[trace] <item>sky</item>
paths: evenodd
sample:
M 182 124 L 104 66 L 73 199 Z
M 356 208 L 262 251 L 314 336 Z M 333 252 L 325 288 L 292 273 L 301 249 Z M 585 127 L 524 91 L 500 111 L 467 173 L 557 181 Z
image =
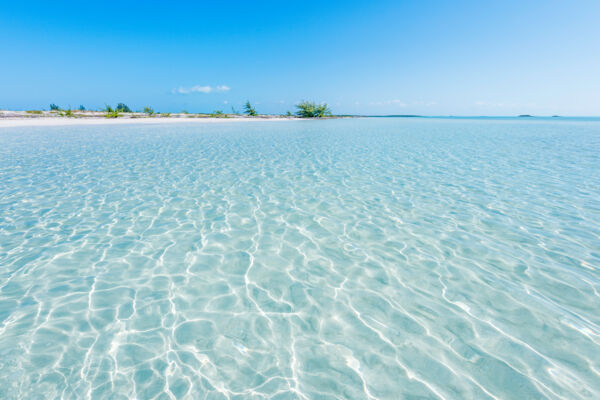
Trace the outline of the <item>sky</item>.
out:
M 81 105 L 94 109 L 123 102 L 136 111 L 148 105 L 161 112 L 204 112 L 241 110 L 245 100 L 251 101 L 259 113 L 285 113 L 301 100 L 326 102 L 336 114 L 503 115 L 600 115 L 600 0 L 412 1 L 266 1 L 190 2 L 130 1 L 101 3 L 76 1 L 0 1 L 0 109 L 48 109 L 50 103 L 75 108 Z

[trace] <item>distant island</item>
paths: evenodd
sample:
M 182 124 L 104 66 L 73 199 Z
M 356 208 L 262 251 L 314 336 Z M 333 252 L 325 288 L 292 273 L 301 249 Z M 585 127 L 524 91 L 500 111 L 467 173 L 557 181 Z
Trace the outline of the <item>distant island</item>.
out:
M 530 117 L 534 117 L 531 115 L 527 114 L 523 114 L 518 116 L 519 117 L 527 117 L 525 118 Z

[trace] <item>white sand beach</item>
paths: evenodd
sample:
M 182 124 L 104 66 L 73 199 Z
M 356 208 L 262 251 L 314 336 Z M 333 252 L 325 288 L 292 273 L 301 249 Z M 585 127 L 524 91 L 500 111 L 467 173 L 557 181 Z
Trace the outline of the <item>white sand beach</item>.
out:
M 112 125 L 135 124 L 175 124 L 188 123 L 195 124 L 199 123 L 208 124 L 228 122 L 284 121 L 301 119 L 296 117 L 287 117 L 264 115 L 254 117 L 250 117 L 242 115 L 227 115 L 227 117 L 215 117 L 199 114 L 173 114 L 169 116 L 165 116 L 159 115 L 149 116 L 139 113 L 128 113 L 123 114 L 118 118 L 106 118 L 104 113 L 100 112 L 75 112 L 73 117 L 59 116 L 53 113 L 45 111 L 40 114 L 31 114 L 24 111 L 4 111 L 0 110 L 0 128 L 6 128 L 24 126 L 58 126 L 81 125 Z
M 210 117 L 204 118 L 145 118 L 126 118 L 112 119 L 90 118 L 88 119 L 57 117 L 55 118 L 12 118 L 0 119 L 0 128 L 8 127 L 41 126 L 59 126 L 82 125 L 111 125 L 134 124 L 154 124 L 211 123 L 247 122 L 284 121 L 291 120 L 295 118 L 214 118 Z

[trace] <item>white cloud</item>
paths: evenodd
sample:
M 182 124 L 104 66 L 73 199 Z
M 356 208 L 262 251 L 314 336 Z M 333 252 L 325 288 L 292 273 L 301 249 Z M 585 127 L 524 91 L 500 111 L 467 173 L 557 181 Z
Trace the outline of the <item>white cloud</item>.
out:
M 435 106 L 437 103 L 434 101 L 421 101 L 405 102 L 401 100 L 397 99 L 391 99 L 393 100 L 377 101 L 372 101 L 368 104 L 376 106 L 384 106 L 393 105 L 399 107 L 404 107 L 417 106 L 424 107 L 422 106 L 428 107 Z
M 513 103 L 495 102 L 477 101 L 473 104 L 478 107 L 495 108 L 522 108 L 526 107 L 533 108 L 544 108 L 535 103 Z
M 397 99 L 392 99 L 394 100 L 381 101 L 377 101 L 373 102 L 373 101 L 368 104 L 373 105 L 379 105 L 377 106 L 386 105 L 396 105 L 401 107 L 405 107 L 408 105 L 402 101 Z
M 203 86 L 197 85 L 190 87 L 181 87 L 172 90 L 172 94 L 181 94 L 202 93 L 206 93 L 206 94 L 214 92 L 225 92 L 230 90 L 229 86 L 224 85 L 220 85 L 215 87 L 209 86 Z
M 413 103 L 418 106 L 427 106 L 427 107 L 436 105 L 437 103 L 434 101 L 417 101 Z

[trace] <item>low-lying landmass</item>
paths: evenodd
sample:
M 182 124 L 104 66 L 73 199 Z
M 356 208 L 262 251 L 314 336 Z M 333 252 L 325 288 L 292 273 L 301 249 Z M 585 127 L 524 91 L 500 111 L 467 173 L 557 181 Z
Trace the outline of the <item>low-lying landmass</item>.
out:
M 220 122 L 228 121 L 269 120 L 283 120 L 313 118 L 336 118 L 345 117 L 333 115 L 327 104 L 319 104 L 312 102 L 304 101 L 296 105 L 297 112 L 293 113 L 289 111 L 285 115 L 259 114 L 248 100 L 244 107 L 244 113 L 238 113 L 232 107 L 232 113 L 226 113 L 220 110 L 216 110 L 211 113 L 191 113 L 184 110 L 178 113 L 158 112 L 148 105 L 140 111 L 132 111 L 125 103 L 120 103 L 115 107 L 107 105 L 101 110 L 88 110 L 83 105 L 76 109 L 64 109 L 54 104 L 50 104 L 49 110 L 28 110 L 22 111 L 0 110 L 0 126 L 35 125 L 89 124 L 112 121 L 120 123 L 161 123 L 189 121 Z
M 58 111 L 32 110 L 22 111 L 0 110 L 0 118 L 5 119 L 13 118 L 26 119 L 61 118 L 86 119 L 97 119 L 101 118 L 108 119 L 168 119 L 182 119 L 201 118 L 199 119 L 213 118 L 228 119 L 226 118 L 239 119 L 264 119 L 301 118 L 294 115 L 281 115 L 259 114 L 251 115 L 227 113 L 220 111 L 216 111 L 212 113 L 190 113 L 186 112 L 174 113 L 166 113 L 154 112 L 150 113 L 144 112 L 124 112 L 116 110 L 104 111 L 97 111 L 87 110 L 83 111 L 77 110 L 62 110 Z

